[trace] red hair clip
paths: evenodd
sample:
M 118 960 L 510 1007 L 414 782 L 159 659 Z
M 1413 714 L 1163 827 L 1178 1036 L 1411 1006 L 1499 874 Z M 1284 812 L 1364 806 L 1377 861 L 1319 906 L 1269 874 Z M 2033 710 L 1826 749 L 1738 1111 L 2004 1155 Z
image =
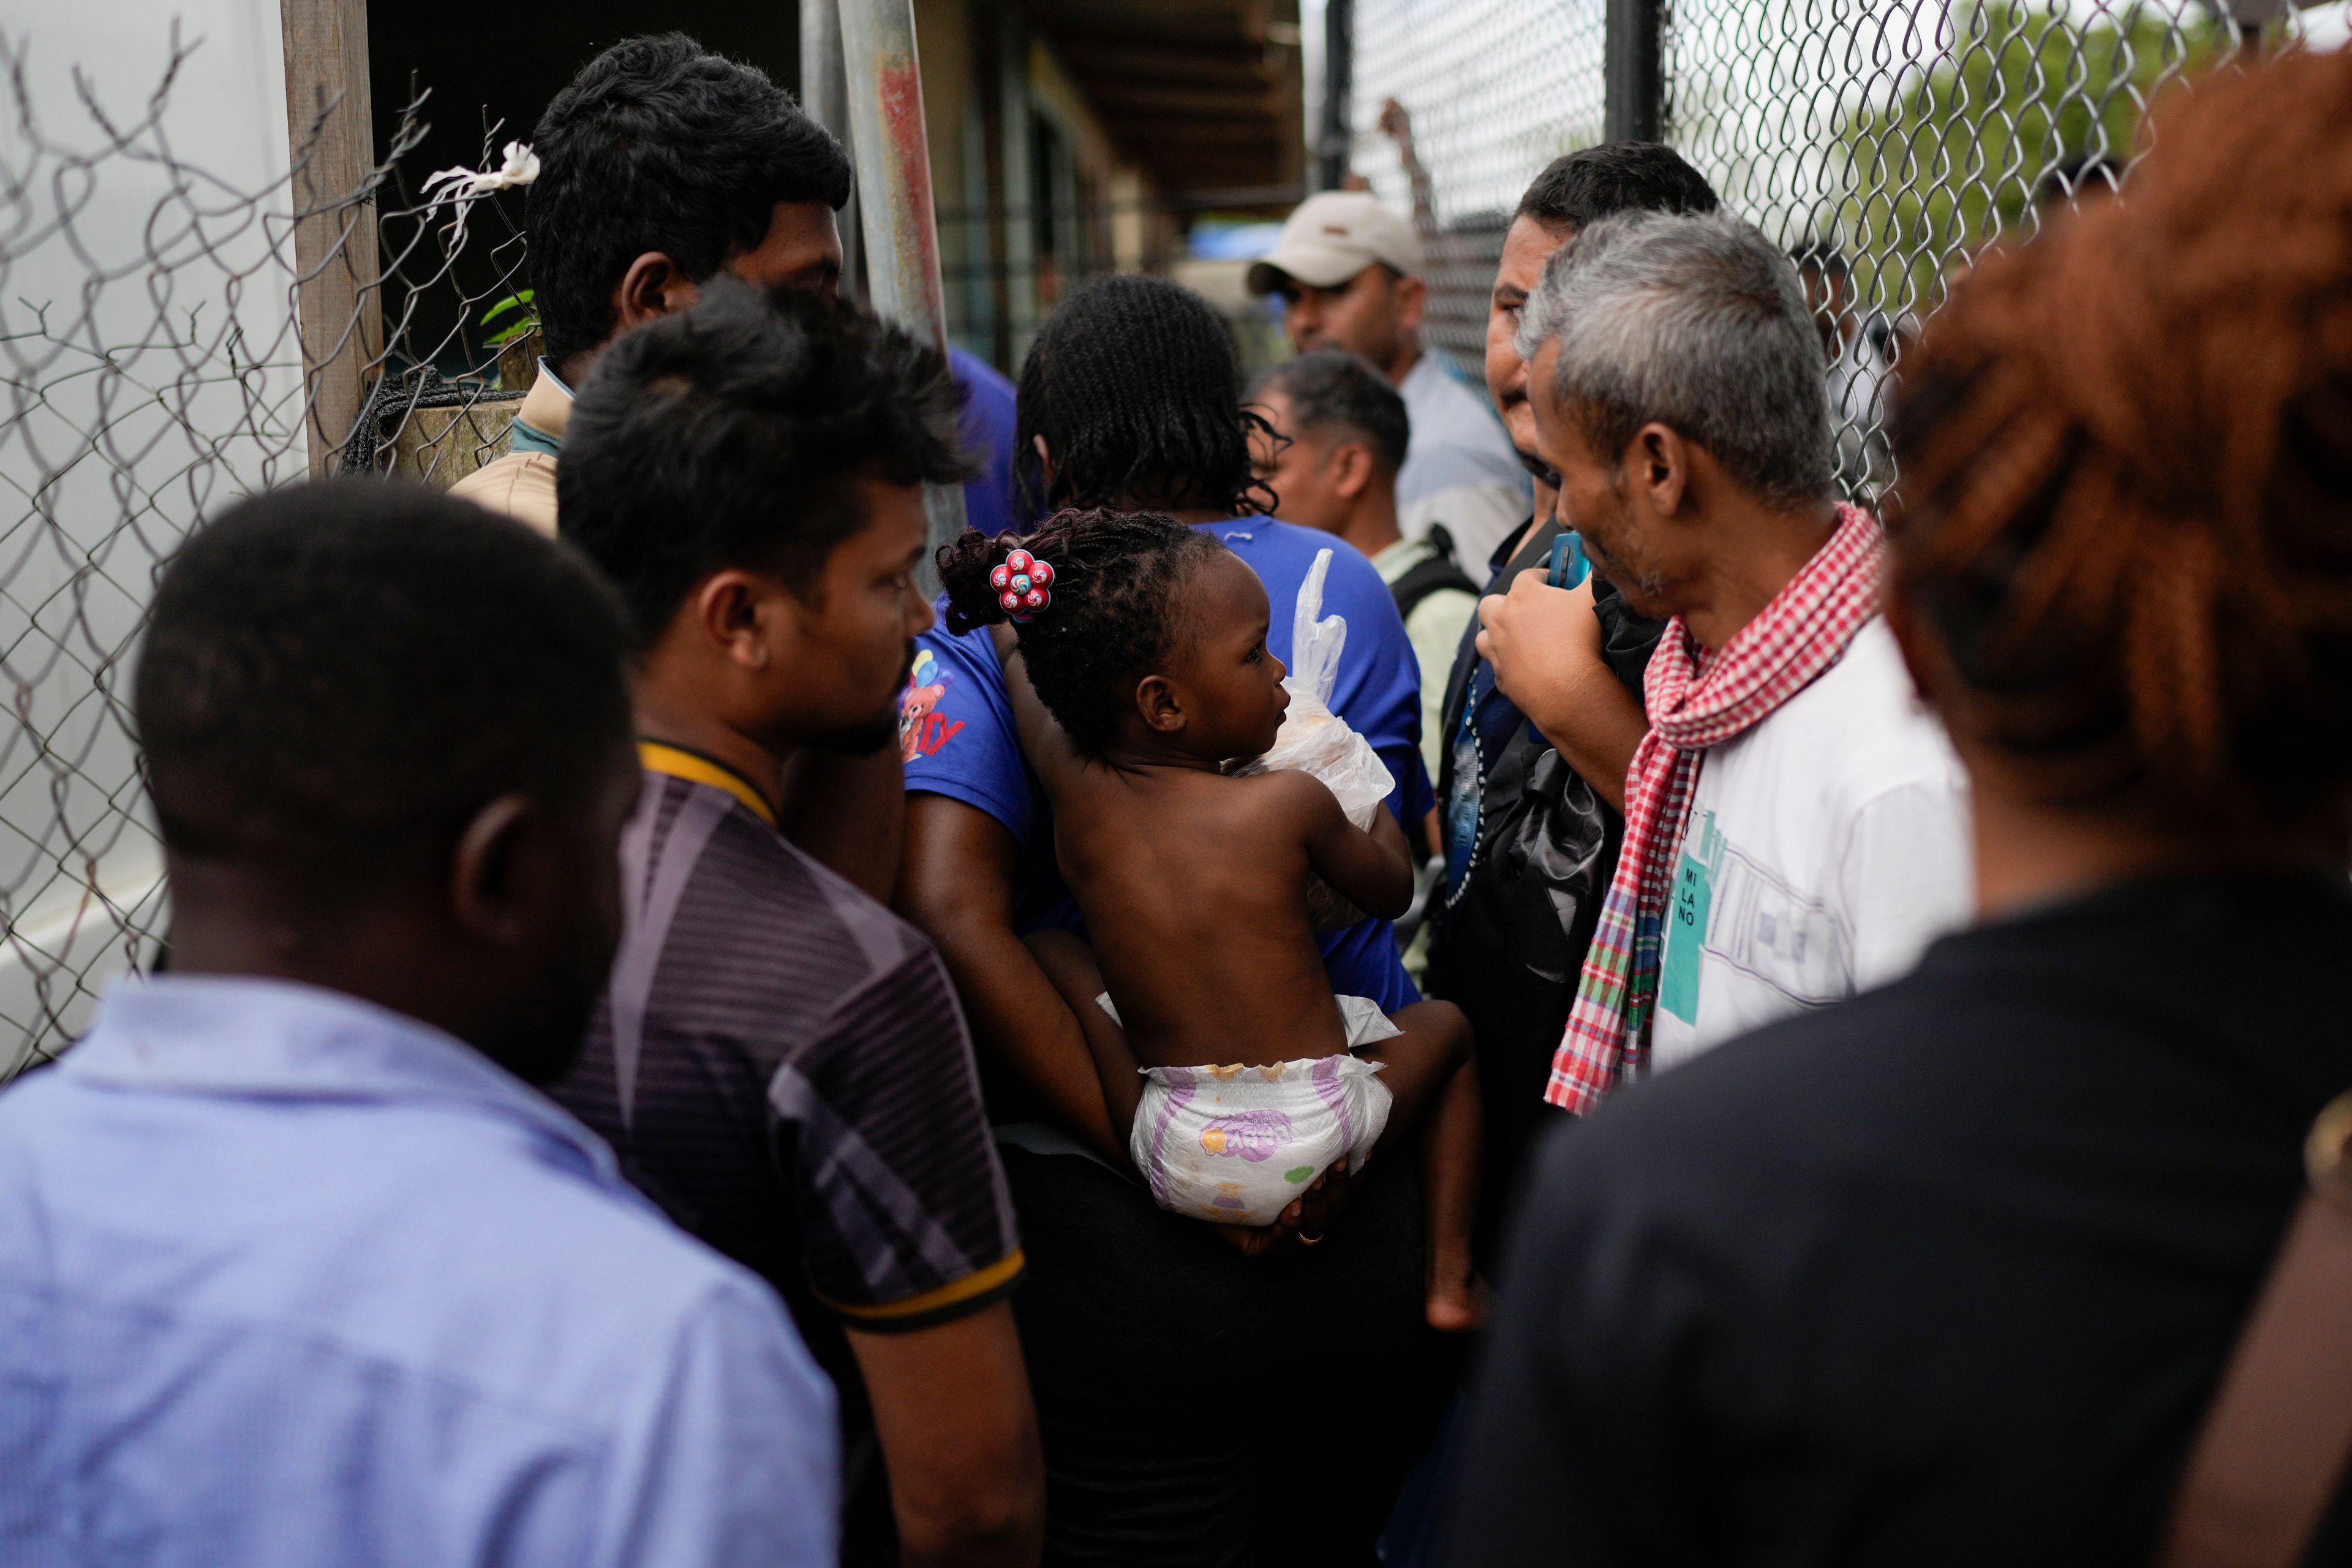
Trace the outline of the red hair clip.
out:
M 1055 574 L 1050 563 L 1018 547 L 990 573 L 990 585 L 997 591 L 1000 606 L 1014 622 L 1027 622 L 1045 611 L 1051 604 L 1050 585 Z

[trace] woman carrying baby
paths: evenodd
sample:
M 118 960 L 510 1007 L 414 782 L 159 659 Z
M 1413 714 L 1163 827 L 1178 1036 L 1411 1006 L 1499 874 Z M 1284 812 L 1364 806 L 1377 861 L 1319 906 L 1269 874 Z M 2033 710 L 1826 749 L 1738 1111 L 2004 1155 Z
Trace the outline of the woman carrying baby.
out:
M 1477 1158 L 1477 1103 L 1465 1022 L 1450 1003 L 1418 1002 L 1388 1019 L 1363 999 L 1334 997 L 1308 907 L 1317 884 L 1355 910 L 1391 919 L 1411 901 L 1412 869 L 1396 819 L 1375 804 L 1360 827 L 1324 783 L 1305 772 L 1230 773 L 1273 747 L 1288 703 L 1282 664 L 1265 649 L 1269 601 L 1260 579 L 1214 536 L 1155 512 L 1059 512 L 1025 538 L 968 533 L 940 552 L 950 631 L 994 626 L 1023 747 L 1055 807 L 1055 855 L 1083 913 L 1091 947 L 1065 931 L 1037 932 L 1030 946 L 1081 1020 L 1116 1129 L 1161 1207 L 1233 1225 L 1265 1226 L 1334 1164 L 1351 1172 L 1427 1121 L 1420 1140 L 1428 1232 L 1426 1317 L 1440 1329 L 1474 1328 L 1479 1315 L 1469 1252 Z

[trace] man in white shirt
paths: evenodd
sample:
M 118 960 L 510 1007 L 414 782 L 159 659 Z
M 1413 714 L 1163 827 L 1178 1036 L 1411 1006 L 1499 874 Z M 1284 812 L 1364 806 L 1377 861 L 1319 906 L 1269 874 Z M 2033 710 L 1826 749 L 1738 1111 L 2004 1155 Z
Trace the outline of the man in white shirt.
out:
M 1653 1065 L 1665 1068 L 1792 1012 L 1841 999 L 1906 973 L 1932 939 L 1966 921 L 1970 910 L 1964 779 L 1938 722 L 1922 709 L 1884 616 L 1872 616 L 1835 664 L 1756 727 L 1705 752 L 1675 876 L 1651 1044 Z
M 1753 228 L 1730 217 L 1637 214 L 1604 220 L 1563 247 L 1526 307 L 1520 332 L 1541 457 L 1562 476 L 1560 500 L 1593 563 L 1641 614 L 1673 617 L 1647 674 L 1650 728 L 1626 781 L 1627 840 L 1546 1098 L 1577 1110 L 1646 1066 L 1680 1062 L 1774 1018 L 1832 1002 L 1906 972 L 1932 939 L 1971 914 L 1964 775 L 1939 726 L 1920 710 L 1894 639 L 1876 610 L 1877 524 L 1864 511 L 1832 503 L 1832 447 L 1821 349 L 1794 268 Z M 1507 691 L 1513 665 L 1561 658 L 1491 635 L 1481 641 Z M 1512 597 L 1560 592 L 1534 578 L 1513 585 Z
M 1296 349 L 1344 348 L 1363 357 L 1389 378 L 1405 402 L 1412 432 L 1407 456 L 1396 477 L 1399 521 L 1404 538 L 1420 538 L 1437 521 L 1447 526 L 1463 561 L 1482 561 L 1527 519 L 1530 490 L 1528 479 L 1486 401 L 1449 373 L 1440 356 L 1424 351 L 1419 333 L 1427 296 L 1419 243 L 1409 226 L 1367 192 L 1319 192 L 1292 212 L 1274 249 L 1249 268 L 1248 286 L 1258 294 L 1279 294 L 1286 302 L 1285 327 Z

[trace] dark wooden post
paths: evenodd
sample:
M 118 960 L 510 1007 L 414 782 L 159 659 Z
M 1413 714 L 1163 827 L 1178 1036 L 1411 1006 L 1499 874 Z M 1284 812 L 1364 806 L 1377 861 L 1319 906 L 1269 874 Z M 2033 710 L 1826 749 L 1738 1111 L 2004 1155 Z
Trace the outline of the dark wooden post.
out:
M 281 0 L 299 293 L 298 306 L 310 467 L 314 476 L 336 471 L 383 353 L 375 210 L 367 184 L 374 167 L 365 0 Z

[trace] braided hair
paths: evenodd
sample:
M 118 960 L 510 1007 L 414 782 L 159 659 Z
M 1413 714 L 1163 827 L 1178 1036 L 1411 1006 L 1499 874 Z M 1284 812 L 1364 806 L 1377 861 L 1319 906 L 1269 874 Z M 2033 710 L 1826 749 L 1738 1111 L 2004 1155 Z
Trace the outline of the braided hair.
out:
M 2352 59 L 2336 54 L 2294 57 L 2206 79 L 2158 108 L 2152 151 L 2116 200 L 2058 217 L 2042 237 L 1985 257 L 1906 357 L 1895 442 L 1903 476 L 1889 518 L 1895 603 L 1918 629 L 1923 679 L 1955 735 L 2005 783 L 2039 798 L 2213 842 L 2287 826 L 2338 827 L 2352 782 Z
M 1229 515 L 1272 509 L 1272 499 L 1253 473 L 1249 440 L 1253 431 L 1271 432 L 1261 416 L 1240 407 L 1238 363 L 1224 322 L 1202 297 L 1164 279 L 1114 274 L 1076 288 L 1047 316 L 1022 366 L 1016 395 L 1015 479 L 1024 516 L 1068 508 L 1163 509 L 1213 508 Z M 1042 435 L 1055 469 L 1049 486 L 1035 448 Z
M 1160 668 L 1181 633 L 1180 590 L 1198 566 L 1226 548 L 1212 535 L 1158 512 L 1097 510 L 1058 511 L 1027 537 L 968 531 L 938 552 L 937 563 L 947 598 L 947 625 L 951 634 L 1008 619 L 989 574 L 1016 549 L 1052 565 L 1051 605 L 1033 619 L 1015 623 L 1019 646 L 1037 695 L 1083 754 L 1098 756 L 1117 736 L 1119 716 L 1129 709 L 1137 683 Z

